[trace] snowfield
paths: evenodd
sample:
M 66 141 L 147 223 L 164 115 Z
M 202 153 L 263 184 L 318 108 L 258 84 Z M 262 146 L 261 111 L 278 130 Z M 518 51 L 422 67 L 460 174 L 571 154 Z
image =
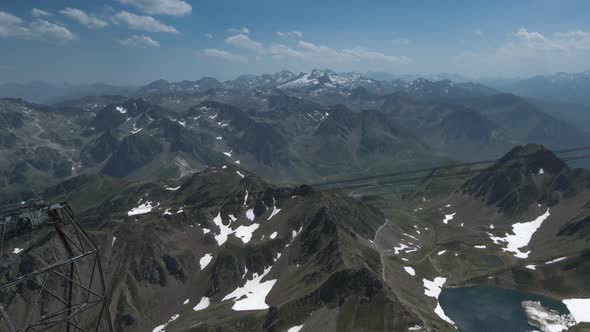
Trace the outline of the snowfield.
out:
M 254 274 L 252 280 L 247 280 L 245 285 L 237 288 L 232 292 L 224 297 L 221 301 L 234 300 L 234 304 L 231 308 L 235 311 L 258 310 L 262 310 L 270 308 L 265 301 L 266 297 L 270 292 L 277 280 L 272 280 L 262 281 L 263 278 L 269 273 L 273 266 L 267 267 L 261 275 Z
M 562 302 L 566 305 L 572 316 L 573 316 L 577 323 L 586 322 L 590 322 L 590 298 L 586 299 L 578 298 L 571 299 L 564 299 Z
M 438 298 L 442 290 L 442 286 L 446 283 L 446 278 L 442 277 L 437 277 L 432 281 L 427 279 L 423 279 L 423 283 L 425 288 L 424 295 L 437 299 L 437 305 L 434 311 L 441 319 L 445 321 L 454 326 L 455 324 L 444 312 L 444 311 L 438 302 Z
M 144 203 L 139 205 L 139 206 L 134 208 L 129 211 L 128 212 L 128 216 L 131 216 L 143 214 L 151 212 L 153 208 L 158 206 L 159 204 L 152 206 L 152 201 L 148 201 Z
M 513 234 L 506 234 L 505 237 L 496 237 L 490 234 L 490 238 L 497 244 L 506 244 L 502 251 L 513 253 L 516 258 L 528 258 L 530 251 L 524 252 L 519 249 L 527 246 L 535 232 L 540 228 L 542 224 L 550 215 L 550 211 L 548 208 L 545 213 L 534 220 L 529 222 L 512 224 Z

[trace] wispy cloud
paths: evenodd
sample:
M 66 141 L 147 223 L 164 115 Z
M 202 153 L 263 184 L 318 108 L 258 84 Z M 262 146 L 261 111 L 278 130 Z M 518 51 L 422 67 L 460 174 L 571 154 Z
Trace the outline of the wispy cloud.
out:
M 265 52 L 264 47 L 260 42 L 258 42 L 243 34 L 237 34 L 239 35 L 234 35 L 226 38 L 224 41 L 226 44 L 231 45 L 235 47 L 246 49 L 253 51 L 259 54 L 263 54 Z
M 44 10 L 39 9 L 37 8 L 33 8 L 31 11 L 31 16 L 36 17 L 49 17 L 53 15 L 51 13 Z
M 7 37 L 26 39 L 35 39 L 50 42 L 65 43 L 76 39 L 78 37 L 66 27 L 61 25 L 56 24 L 43 19 L 37 19 L 29 23 L 16 16 L 6 12 L 0 11 L 0 37 L 9 38 Z
M 247 58 L 241 55 L 232 53 L 227 51 L 213 48 L 208 48 L 200 51 L 197 55 L 203 56 L 221 59 L 227 61 L 232 62 L 243 63 L 247 62 Z
M 61 14 L 71 18 L 75 20 L 81 24 L 87 27 L 92 29 L 101 28 L 108 26 L 108 22 L 91 15 L 86 14 L 85 12 L 79 9 L 75 8 L 68 8 L 63 9 L 59 11 Z
M 237 33 L 246 34 L 250 34 L 250 30 L 249 29 L 245 27 L 240 27 L 242 28 L 231 28 L 227 29 L 227 32 L 230 33 Z
M 159 43 L 148 36 L 142 35 L 134 35 L 128 38 L 119 40 L 119 43 L 124 46 L 128 47 L 143 48 L 148 48 L 159 47 L 160 45 Z
M 485 53 L 472 51 L 463 51 L 454 58 L 462 68 L 469 67 L 475 72 L 482 72 L 493 75 L 509 74 L 516 75 L 526 75 L 532 73 L 540 73 L 552 71 L 573 70 L 579 70 L 588 66 L 588 58 L 590 58 L 590 32 L 579 30 L 574 30 L 562 32 L 555 32 L 547 34 L 521 27 L 509 35 L 505 41 L 494 49 Z
M 210 33 L 206 33 L 204 34 L 205 38 L 210 39 L 214 38 L 212 37 L 214 36 Z
M 151 32 L 178 33 L 178 31 L 173 26 L 167 25 L 162 23 L 156 19 L 150 16 L 146 16 L 136 15 L 126 11 L 122 11 L 114 15 L 113 20 L 116 23 L 120 23 L 125 24 L 131 29 L 135 30 Z
M 377 51 L 372 50 L 362 47 L 357 47 L 342 49 L 341 50 L 322 45 L 317 45 L 313 43 L 305 41 L 299 41 L 295 47 L 290 47 L 283 44 L 276 44 L 271 47 L 270 51 L 274 59 L 294 59 L 312 63 L 328 65 L 333 64 L 350 64 L 354 63 L 379 64 L 391 64 L 400 65 L 413 63 L 413 60 L 404 56 L 399 57 L 390 55 Z
M 192 6 L 185 1 L 181 0 L 118 0 L 118 2 L 123 4 L 130 5 L 138 9 L 144 13 L 152 15 L 161 15 L 184 16 L 189 15 L 192 11 Z
M 287 32 L 281 31 L 277 31 L 276 34 L 277 36 L 282 37 L 290 37 L 303 38 L 303 33 L 300 31 L 295 30 L 291 31 L 285 31 Z

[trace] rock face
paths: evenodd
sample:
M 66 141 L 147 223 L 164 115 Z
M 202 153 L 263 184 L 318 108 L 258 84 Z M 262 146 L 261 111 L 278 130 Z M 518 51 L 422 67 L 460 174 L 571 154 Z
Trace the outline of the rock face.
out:
M 180 318 L 169 324 L 168 329 L 185 329 L 197 324 L 204 330 L 240 331 L 246 328 L 256 330 L 281 330 L 304 324 L 313 329 L 313 319 L 306 323 L 317 312 L 326 310 L 332 313 L 329 324 L 345 327 L 351 314 L 368 310 L 374 312 L 372 325 L 402 328 L 417 320 L 415 314 L 397 302 L 396 297 L 382 279 L 380 255 L 368 241 L 386 220 L 378 211 L 342 194 L 317 192 L 305 186 L 294 189 L 274 187 L 253 176 L 245 170 L 230 166 L 197 173 L 180 183 L 141 182 L 123 184 L 85 177 L 77 181 L 69 181 L 46 193 L 64 198 L 75 195 L 74 206 L 80 206 L 88 200 L 98 198 L 101 202 L 77 213 L 80 221 L 101 246 L 116 328 L 120 331 L 146 331 L 166 322 L 171 315 L 179 314 Z M 56 239 L 50 238 L 31 242 L 26 253 L 15 257 L 21 273 L 32 264 L 43 264 L 40 258 L 57 245 Z M 17 292 L 10 300 L 9 309 L 32 300 L 26 292 Z M 192 308 L 205 297 L 210 305 L 195 312 Z M 363 323 L 357 327 L 351 326 L 345 330 L 362 330 Z M 137 210 L 138 206 L 150 206 L 150 209 Z M 0 275 L 8 271 L 3 265 Z M 139 211 L 130 216 L 128 211 Z
M 513 212 L 521 210 L 536 202 L 554 205 L 559 199 L 555 192 L 560 191 L 565 194 L 577 187 L 572 180 L 573 174 L 566 164 L 555 156 L 552 152 L 538 145 L 528 145 L 524 147 L 516 147 L 499 160 L 486 171 L 474 177 L 461 186 L 461 190 L 465 193 L 482 199 L 489 205 L 496 205 L 503 211 Z M 543 180 L 538 179 L 542 174 Z

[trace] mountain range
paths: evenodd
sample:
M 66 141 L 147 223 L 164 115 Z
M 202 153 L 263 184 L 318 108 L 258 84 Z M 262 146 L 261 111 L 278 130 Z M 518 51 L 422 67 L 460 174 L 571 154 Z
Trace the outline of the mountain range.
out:
M 381 80 L 354 73 L 315 70 L 299 74 L 283 71 L 269 75 L 246 75 L 224 83 L 213 78 L 178 82 L 156 81 L 127 93 L 110 89 L 44 104 L 17 98 L 0 98 L 0 201 L 9 203 L 40 197 L 48 202 L 68 201 L 76 212 L 77 220 L 101 249 L 115 331 L 451 331 L 466 325 L 448 312 L 442 300 L 445 289 L 478 286 L 516 290 L 558 300 L 590 299 L 587 274 L 590 269 L 590 175 L 584 153 L 590 135 L 585 125 L 585 107 L 571 103 L 520 96 L 484 84 L 420 78 Z M 9 238 L 0 268 L 0 283 L 44 266 L 64 250 L 55 231 L 39 236 Z M 3 307 L 11 317 L 20 317 L 35 299 L 35 285 L 26 282 L 22 287 L 0 292 Z M 588 322 L 570 307 L 548 318 L 581 332 Z M 523 312 L 532 329 L 547 330 L 551 325 Z M 49 297 L 41 299 L 37 315 L 58 304 Z M 538 310 L 550 310 L 539 301 Z
M 469 177 L 446 191 L 431 191 L 427 182 L 422 192 L 395 203 L 395 209 L 383 209 L 384 201 L 369 204 L 358 201 L 339 191 L 318 191 L 308 186 L 277 187 L 263 181 L 244 169 L 231 165 L 206 169 L 177 181 L 119 181 L 106 175 L 80 175 L 44 191 L 46 199 L 71 201 L 81 223 L 101 247 L 117 331 L 167 330 L 171 331 L 248 330 L 281 331 L 297 327 L 303 331 L 453 331 L 454 323 L 439 309 L 440 305 L 430 292 L 432 282 L 458 287 L 464 285 L 484 285 L 540 292 L 559 298 L 590 296 L 585 278 L 590 250 L 587 201 L 590 196 L 590 172 L 572 169 L 550 152 L 537 144 L 514 148 L 489 169 L 498 170 Z M 16 239 L 8 244 L 23 249 L 11 257 L 23 267 L 40 267 L 59 246 L 58 238 L 50 236 L 39 241 L 20 242 Z M 9 313 L 32 300 L 32 294 L 24 288 L 7 295 Z M 542 220 L 531 233 L 514 227 L 516 222 L 528 222 Z M 0 275 L 18 276 L 28 270 L 9 270 L 0 266 Z M 523 244 L 510 236 L 511 231 L 530 240 Z M 41 305 L 51 305 L 51 298 L 46 298 Z

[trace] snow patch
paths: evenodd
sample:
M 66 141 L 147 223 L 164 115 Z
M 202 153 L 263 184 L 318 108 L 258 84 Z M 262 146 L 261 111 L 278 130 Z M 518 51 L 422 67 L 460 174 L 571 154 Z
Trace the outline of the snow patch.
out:
M 115 235 L 112 240 L 111 247 L 113 247 L 115 242 L 117 238 Z
M 242 178 L 246 177 L 241 173 L 242 172 L 237 171 L 235 172 Z
M 443 221 L 444 224 L 448 224 L 448 222 L 452 220 L 456 214 L 457 213 L 451 213 L 453 214 L 449 214 L 445 215 L 445 217 Z
M 272 265 L 264 270 L 262 274 L 254 274 L 252 280 L 247 280 L 244 286 L 239 287 L 229 294 L 224 297 L 222 301 L 233 299 L 235 304 L 231 307 L 235 311 L 258 310 L 262 310 L 270 308 L 265 301 L 266 297 L 270 292 L 277 280 L 270 280 L 262 281 L 262 279 L 272 270 Z
M 153 208 L 159 206 L 159 202 L 157 205 L 153 206 L 151 201 L 148 201 L 144 203 L 139 205 L 139 206 L 134 208 L 129 211 L 128 212 L 128 216 L 131 216 L 143 214 L 151 212 Z
M 300 325 L 298 326 L 294 326 L 288 329 L 287 332 L 298 332 L 302 329 L 304 325 Z
M 565 304 L 577 323 L 590 322 L 590 298 L 585 299 L 579 298 L 573 298 L 571 299 L 564 299 L 562 302 Z
M 176 315 L 171 316 L 167 323 L 158 326 L 153 329 L 152 332 L 165 332 L 167 325 L 179 318 L 180 315 L 178 314 L 174 314 Z
M 19 248 L 14 248 L 13 253 L 14 254 L 18 254 L 24 250 L 25 249 Z
M 215 238 L 219 246 L 223 245 L 227 240 L 228 236 L 233 233 L 232 232 L 231 228 L 228 226 L 224 225 L 221 217 L 221 213 L 219 212 L 217 216 L 215 217 L 213 221 L 215 225 L 219 227 L 220 231 L 220 233 L 215 235 Z
M 278 214 L 281 210 L 276 207 L 277 206 L 273 204 L 273 209 L 270 215 L 267 220 L 269 220 Z M 274 203 L 274 198 L 273 201 Z
M 486 245 L 474 245 L 474 248 L 481 249 L 485 249 L 486 247 Z
M 212 254 L 208 253 L 204 255 L 199 261 L 200 266 L 201 270 L 204 270 L 206 267 L 211 261 L 213 257 Z
M 270 239 L 275 239 L 278 234 L 277 232 L 273 232 L 270 236 Z
M 171 191 L 175 191 L 181 188 L 181 186 L 177 186 L 179 187 L 165 187 L 165 189 Z
M 200 311 L 205 309 L 209 307 L 210 303 L 210 299 L 207 297 L 203 297 L 198 304 L 194 307 L 193 308 L 194 311 Z
M 526 258 L 530 255 L 530 250 L 526 252 L 521 251 L 520 249 L 527 246 L 535 232 L 540 228 L 542 224 L 550 215 L 550 211 L 548 208 L 546 212 L 532 221 L 523 223 L 517 223 L 512 225 L 512 230 L 514 234 L 505 233 L 505 237 L 495 237 L 490 235 L 491 239 L 497 244 L 502 244 L 503 241 L 506 245 L 503 251 L 513 253 L 516 258 Z
M 405 266 L 403 267 L 406 272 L 412 276 L 415 276 L 416 275 L 415 270 L 411 267 Z
M 248 220 L 253 221 L 255 218 L 254 210 L 253 209 L 249 209 L 248 211 L 247 209 L 246 215 L 247 219 L 250 219 Z
M 427 279 L 423 279 L 423 283 L 425 288 L 424 295 L 437 299 L 437 305 L 434 311 L 439 317 L 450 324 L 454 326 L 456 324 L 448 317 L 447 317 L 442 308 L 438 302 L 438 298 L 442 290 L 442 286 L 446 283 L 446 278 L 442 277 L 437 277 L 431 281 Z
M 253 224 L 249 226 L 244 226 L 242 225 L 237 228 L 234 232 L 236 237 L 240 238 L 245 244 L 249 242 L 252 238 L 253 232 L 259 228 L 259 224 Z
M 127 112 L 127 111 L 124 107 L 118 106 L 117 105 L 116 110 L 122 114 L 128 113 Z

